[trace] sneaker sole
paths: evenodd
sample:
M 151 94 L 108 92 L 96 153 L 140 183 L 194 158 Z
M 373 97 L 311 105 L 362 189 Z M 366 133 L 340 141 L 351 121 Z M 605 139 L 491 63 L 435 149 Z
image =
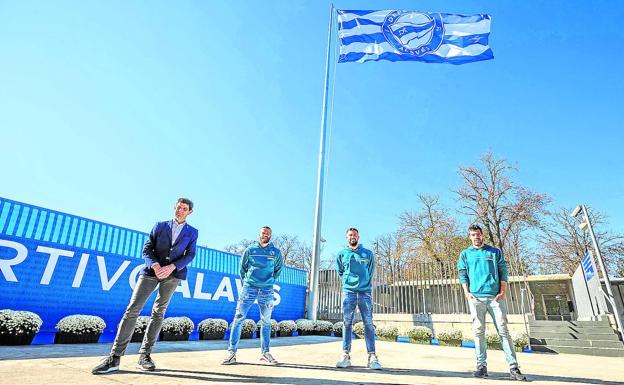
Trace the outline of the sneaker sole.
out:
M 274 366 L 280 364 L 277 362 L 272 362 L 274 363 L 267 361 L 259 361 L 261 365 L 262 364 L 265 365 Z
M 101 374 L 104 374 L 112 372 L 117 371 L 119 370 L 119 366 L 115 366 L 117 367 L 112 367 L 106 370 L 95 371 L 91 373 L 95 375 Z
M 142 371 L 155 371 L 156 368 L 149 368 L 151 369 L 144 368 L 140 365 L 136 365 L 136 368 Z
M 221 362 L 221 365 L 234 365 L 238 363 L 235 361 L 228 361 L 226 362 Z

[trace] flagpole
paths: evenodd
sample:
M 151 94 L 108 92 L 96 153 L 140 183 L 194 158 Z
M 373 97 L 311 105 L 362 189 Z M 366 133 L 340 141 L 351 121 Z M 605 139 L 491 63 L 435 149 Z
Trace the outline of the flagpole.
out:
M 332 28 L 334 7 L 332 3 L 330 9 L 328 32 L 326 62 L 325 83 L 324 87 L 322 119 L 321 124 L 317 181 L 317 190 L 315 210 L 315 218 L 313 242 L 313 251 L 310 269 L 310 283 L 308 297 L 308 318 L 312 320 L 316 320 L 318 311 L 318 292 L 319 270 L 322 211 L 323 190 L 325 171 L 325 155 L 326 135 L 328 100 L 329 78 L 330 55 Z

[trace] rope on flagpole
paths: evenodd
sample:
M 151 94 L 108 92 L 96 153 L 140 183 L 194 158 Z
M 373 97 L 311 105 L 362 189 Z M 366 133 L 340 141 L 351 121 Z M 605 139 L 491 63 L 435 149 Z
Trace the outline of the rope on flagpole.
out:
M 326 144 L 325 176 L 325 186 L 323 192 L 323 205 L 322 209 L 325 209 L 325 200 L 329 184 L 330 176 L 329 170 L 330 170 L 329 165 L 331 161 L 332 145 L 333 122 L 334 114 L 334 98 L 336 86 L 337 60 L 339 52 L 339 44 L 334 44 L 333 56 L 331 62 L 333 66 L 330 84 L 331 90 L 328 107 L 328 128 Z M 334 24 L 332 32 L 336 32 Z M 324 225 L 324 217 L 323 219 L 322 225 Z

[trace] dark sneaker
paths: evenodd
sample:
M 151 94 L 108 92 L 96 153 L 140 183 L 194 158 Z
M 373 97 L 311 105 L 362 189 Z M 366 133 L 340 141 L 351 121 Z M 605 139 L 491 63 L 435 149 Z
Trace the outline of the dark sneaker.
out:
M 488 376 L 487 367 L 485 366 L 481 366 L 477 367 L 476 371 L 473 372 L 473 376 L 479 378 L 487 377 Z
M 260 359 L 259 358 L 260 363 L 267 365 L 277 365 L 278 363 L 278 361 L 268 352 L 266 352 L 261 354 Z
M 514 367 L 510 369 L 510 380 L 525 381 L 527 380 L 525 375 L 521 373 L 521 372 L 518 367 Z
M 232 351 L 228 351 L 228 353 L 226 357 L 222 360 L 221 364 L 224 365 L 229 365 L 236 364 L 236 352 Z
M 343 353 L 341 359 L 336 363 L 336 367 L 339 368 L 347 368 L 351 366 L 351 362 L 349 353 L 345 353 L 347 352 Z
M 156 368 L 156 366 L 149 354 L 141 354 L 137 363 L 136 368 L 145 371 L 154 371 Z
M 96 375 L 97 374 L 102 374 L 117 371 L 119 370 L 120 361 L 120 357 L 118 356 L 111 355 L 102 360 L 101 363 L 92 369 L 92 374 Z

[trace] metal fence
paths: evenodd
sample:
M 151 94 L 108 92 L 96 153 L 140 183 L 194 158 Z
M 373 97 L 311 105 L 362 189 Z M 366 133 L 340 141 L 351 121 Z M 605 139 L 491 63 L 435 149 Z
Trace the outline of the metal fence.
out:
M 465 298 L 459 280 L 456 262 L 433 262 L 431 263 L 416 263 L 398 268 L 392 268 L 377 266 L 373 284 L 374 313 L 413 314 L 469 314 L 468 304 Z M 341 319 L 341 284 L 340 279 L 335 270 L 322 270 L 319 276 L 319 300 L 318 319 Z M 532 298 L 529 286 L 522 276 L 511 276 L 508 283 L 507 298 L 510 314 L 532 313 Z M 522 300 L 523 294 L 525 307 L 531 307 L 523 309 Z M 511 275 L 514 269 L 510 268 Z

